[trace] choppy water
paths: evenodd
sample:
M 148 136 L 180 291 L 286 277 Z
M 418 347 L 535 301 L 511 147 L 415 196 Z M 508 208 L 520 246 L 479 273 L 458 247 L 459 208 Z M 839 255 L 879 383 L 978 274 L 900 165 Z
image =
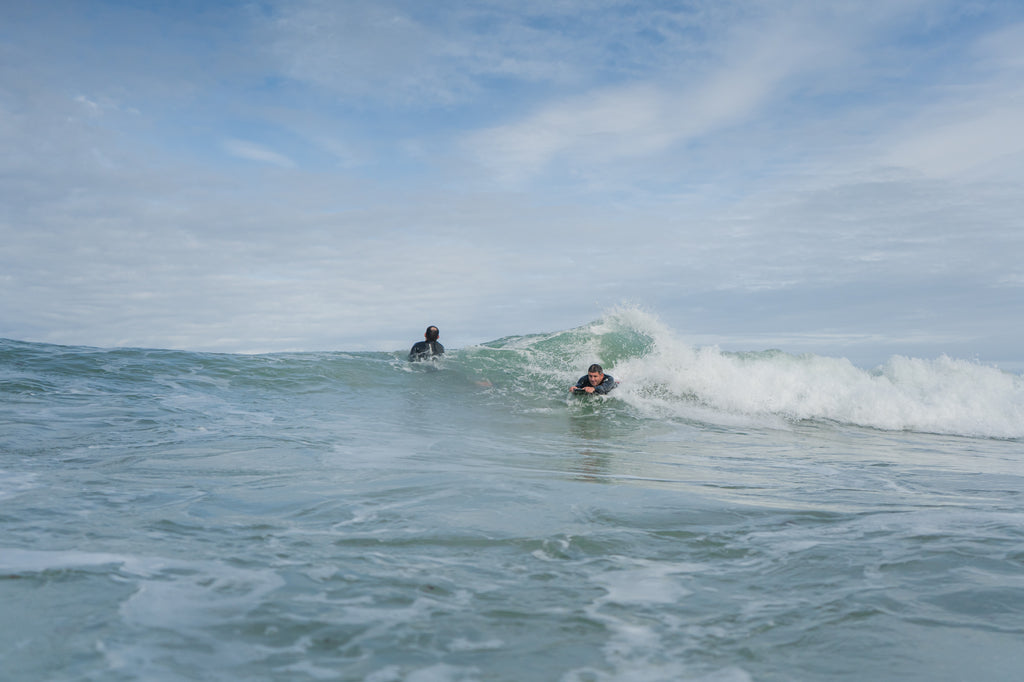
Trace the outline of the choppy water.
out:
M 3 680 L 639 680 L 1020 680 L 1024 662 L 1024 382 L 1021 376 L 961 360 L 897 358 L 870 372 L 837 358 L 695 348 L 642 313 L 623 310 L 581 330 L 506 339 L 450 352 L 437 367 L 407 364 L 403 352 L 236 356 L 153 350 L 103 350 L 0 341 L 0 664 Z M 623 383 L 609 398 L 568 400 L 564 390 L 595 360 Z

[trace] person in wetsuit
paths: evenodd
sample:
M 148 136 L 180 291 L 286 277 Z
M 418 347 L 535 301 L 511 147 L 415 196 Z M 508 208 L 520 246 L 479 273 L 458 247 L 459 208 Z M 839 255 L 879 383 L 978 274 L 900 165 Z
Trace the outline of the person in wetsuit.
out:
M 617 383 L 612 376 L 604 373 L 601 365 L 594 363 L 588 369 L 588 374 L 580 378 L 576 384 L 570 387 L 570 393 L 584 392 L 588 393 L 605 394 L 614 389 Z
M 429 326 L 424 335 L 424 341 L 417 342 L 411 349 L 409 355 L 409 361 L 429 360 L 441 355 L 444 353 L 444 346 L 437 341 L 440 332 L 436 326 Z

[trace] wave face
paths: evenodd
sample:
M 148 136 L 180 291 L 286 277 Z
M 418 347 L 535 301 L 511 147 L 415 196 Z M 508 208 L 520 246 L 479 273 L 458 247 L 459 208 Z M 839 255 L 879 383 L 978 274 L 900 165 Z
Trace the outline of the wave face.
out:
M 896 356 L 880 367 L 865 371 L 845 359 L 810 354 L 794 355 L 777 350 L 726 352 L 714 347 L 696 347 L 645 312 L 629 309 L 609 313 L 601 320 L 581 328 L 545 334 L 506 338 L 459 352 L 458 363 L 476 374 L 506 376 L 521 396 L 537 390 L 555 392 L 584 372 L 589 362 L 599 362 L 622 383 L 613 396 L 633 408 L 637 416 L 654 419 L 677 418 L 699 422 L 777 426 L 803 421 L 828 422 L 895 431 L 913 431 L 978 437 L 1017 438 L 1024 436 L 1024 380 L 1021 376 L 969 361 L 950 358 L 924 359 Z
M 895 356 L 879 368 L 862 369 L 844 358 L 808 354 L 794 355 L 778 350 L 735 352 L 693 345 L 646 312 L 622 308 L 587 326 L 549 333 L 507 337 L 476 346 L 451 350 L 439 362 L 410 366 L 403 350 L 390 353 L 301 353 L 246 356 L 159 350 L 69 348 L 9 341 L 0 342 L 0 361 L 37 371 L 6 373 L 4 389 L 13 392 L 45 388 L 54 376 L 77 391 L 106 382 L 111 390 L 129 390 L 146 381 L 170 390 L 169 382 L 222 390 L 269 391 L 281 395 L 356 390 L 371 402 L 387 403 L 396 389 L 416 395 L 421 386 L 406 383 L 409 375 L 440 369 L 437 380 L 450 400 L 501 403 L 513 412 L 560 406 L 568 387 L 596 361 L 621 384 L 610 398 L 637 419 L 677 419 L 702 423 L 786 428 L 796 422 L 832 423 L 886 430 L 1009 439 L 1024 438 L 1024 377 L 989 366 L 952 358 L 925 359 Z M 494 393 L 481 397 L 479 388 L 495 388 Z

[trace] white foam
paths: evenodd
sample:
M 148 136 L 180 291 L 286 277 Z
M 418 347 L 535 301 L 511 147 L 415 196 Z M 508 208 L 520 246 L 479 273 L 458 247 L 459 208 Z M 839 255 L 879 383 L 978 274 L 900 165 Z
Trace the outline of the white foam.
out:
M 602 573 L 595 581 L 608 592 L 604 601 L 622 604 L 663 604 L 676 603 L 693 592 L 680 584 L 681 567 L 676 565 L 654 564 L 648 564 L 635 567 Z
M 479 679 L 479 670 L 471 667 L 459 667 L 441 663 L 410 672 L 404 678 L 405 682 L 460 682 Z
M 449 643 L 447 649 L 452 652 L 472 652 L 492 650 L 501 650 L 506 644 L 501 640 L 496 638 L 482 641 L 474 641 L 463 638 L 456 638 Z
M 603 589 L 605 594 L 595 600 L 587 609 L 589 617 L 604 624 L 610 635 L 603 647 L 605 662 L 614 669 L 610 675 L 591 668 L 569 671 L 564 680 L 605 679 L 620 681 L 632 680 L 652 682 L 687 679 L 687 668 L 681 660 L 664 661 L 666 644 L 661 633 L 674 630 L 679 623 L 635 618 L 636 611 L 650 607 L 664 614 L 665 605 L 675 603 L 692 594 L 691 590 L 681 584 L 687 574 L 702 568 L 695 565 L 617 557 L 612 560 L 618 565 L 591 577 L 592 582 Z M 610 605 L 630 607 L 624 613 L 621 609 L 605 608 Z
M 365 678 L 365 682 L 400 682 L 403 678 L 402 669 L 396 665 L 388 665 L 370 674 Z
M 0 470 L 0 499 L 3 499 L 15 496 L 39 486 L 36 482 L 38 475 L 30 473 L 13 473 L 4 470 Z
M 795 356 L 778 351 L 727 354 L 716 347 L 694 347 L 643 313 L 635 312 L 602 322 L 602 328 L 615 324 L 630 325 L 653 338 L 652 350 L 643 356 L 626 359 L 615 366 L 615 377 L 623 382 L 616 395 L 653 417 L 673 416 L 721 421 L 737 417 L 753 420 L 755 424 L 772 425 L 771 420 L 827 420 L 888 430 L 910 430 L 937 433 L 1004 438 L 1024 438 L 1024 377 L 974 362 L 944 357 L 930 360 L 895 356 L 874 372 L 858 368 L 847 359 L 812 355 Z
M 16 548 L 3 548 L 0 552 L 0 570 L 11 573 L 30 573 L 117 564 L 134 563 L 128 556 L 104 553 L 94 553 L 75 551 L 49 551 L 31 550 Z

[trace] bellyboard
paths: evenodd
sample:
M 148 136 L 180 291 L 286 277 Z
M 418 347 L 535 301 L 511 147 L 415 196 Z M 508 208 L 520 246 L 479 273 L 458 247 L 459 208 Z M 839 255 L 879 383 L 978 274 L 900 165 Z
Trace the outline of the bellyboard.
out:
M 585 391 L 581 390 L 574 390 L 570 392 L 570 396 L 582 397 L 587 398 L 597 396 L 609 396 L 614 388 L 618 387 L 620 382 L 615 381 L 613 387 L 608 392 L 604 393 L 599 393 L 595 392 L 589 393 Z

